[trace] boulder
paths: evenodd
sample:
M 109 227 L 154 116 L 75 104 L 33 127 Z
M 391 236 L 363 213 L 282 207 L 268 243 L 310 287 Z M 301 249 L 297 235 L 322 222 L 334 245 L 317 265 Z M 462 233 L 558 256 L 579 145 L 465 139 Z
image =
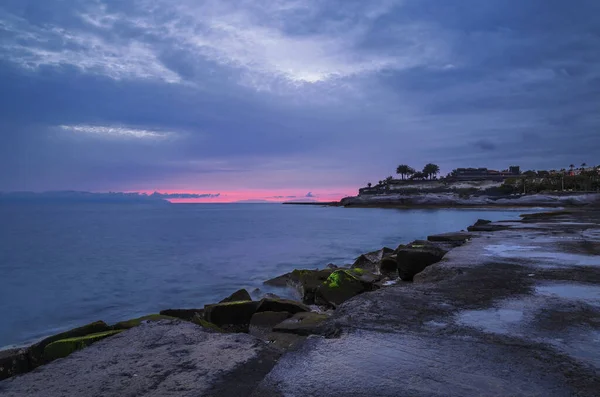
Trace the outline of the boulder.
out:
M 382 276 L 386 277 L 395 278 L 398 276 L 398 271 L 397 256 L 396 254 L 387 256 L 380 261 L 379 266 L 379 271 Z
M 204 309 L 204 319 L 209 322 L 214 324 L 217 326 L 229 331 L 247 332 L 252 317 L 257 310 L 260 302 L 254 301 L 238 301 L 234 302 L 230 302 L 206 305 Z
M 226 331 L 214 324 L 209 322 L 204 319 L 203 315 L 197 314 L 192 318 L 191 322 L 205 329 L 205 331 L 212 332 L 223 333 L 227 332 Z
M 159 311 L 159 315 L 172 317 L 180 319 L 187 321 L 191 321 L 197 315 L 203 316 L 203 309 L 169 309 L 165 310 Z
M 447 233 L 428 236 L 427 240 L 431 242 L 450 243 L 455 246 L 458 246 L 463 244 L 474 236 L 472 233 L 462 232 L 455 232 L 453 233 Z
M 228 297 L 219 302 L 222 303 L 240 301 L 251 301 L 252 299 L 249 293 L 244 289 L 240 289 Z
M 123 330 L 132 328 L 138 326 L 144 322 L 166 320 L 176 320 L 176 318 L 170 316 L 158 314 L 153 314 L 119 322 L 112 326 L 112 329 L 117 330 Z
M 368 270 L 375 272 L 378 271 L 378 264 L 384 257 L 393 253 L 395 251 L 387 247 L 382 248 L 382 249 L 364 254 L 360 255 L 351 266 L 353 268 L 360 268 Z
M 313 270 L 303 270 L 295 269 L 294 271 L 270 280 L 265 281 L 265 284 L 273 286 L 286 287 L 290 287 L 296 289 L 302 298 L 302 302 L 306 304 L 314 304 L 315 292 L 319 285 L 326 280 L 333 271 L 333 269 Z
M 28 357 L 28 352 L 26 348 L 17 348 L 8 350 L 0 351 L 0 381 L 7 378 L 28 372 L 30 368 Z
M 74 352 L 82 349 L 98 341 L 122 332 L 122 330 L 114 330 L 112 331 L 108 331 L 86 335 L 86 336 L 63 339 L 48 344 L 44 349 L 44 358 L 50 361 L 65 357 Z
M 271 332 L 266 335 L 261 337 L 269 346 L 282 353 L 286 351 L 294 348 L 304 341 L 307 337 L 295 334 L 289 333 L 275 332 Z
M 504 230 L 510 228 L 509 226 L 505 225 L 495 224 L 488 220 L 479 219 L 471 226 L 467 227 L 468 232 L 491 232 L 500 230 Z
M 300 312 L 306 312 L 310 311 L 310 308 L 302 303 L 291 300 L 283 299 L 277 299 L 265 298 L 260 301 L 260 303 L 256 312 L 264 312 L 268 311 L 275 312 L 288 312 L 294 314 Z
M 28 353 L 30 368 L 33 369 L 48 362 L 44 356 L 44 348 L 49 344 L 58 340 L 69 338 L 79 337 L 91 334 L 113 330 L 104 321 L 97 321 L 92 323 L 64 332 L 48 337 L 30 347 Z
M 325 282 L 324 282 L 317 288 L 315 300 L 317 304 L 334 307 L 335 308 L 345 301 L 361 293 L 366 291 L 365 285 L 353 270 L 337 270 L 332 273 Z
M 430 242 L 418 240 L 410 244 L 398 246 L 396 253 L 399 277 L 405 281 L 412 281 L 415 274 L 419 273 L 429 266 L 440 261 L 447 251 Z
M 250 323 L 249 330 L 250 334 L 258 337 L 264 339 L 266 335 L 272 332 L 274 326 L 289 318 L 292 314 L 288 312 L 280 312 L 266 311 L 264 312 L 258 312 L 253 315 Z
M 305 312 L 303 313 L 298 313 L 291 317 L 274 326 L 273 331 L 278 332 L 291 333 L 303 336 L 307 336 L 313 334 L 319 334 L 321 331 L 321 325 L 329 316 L 312 312 Z

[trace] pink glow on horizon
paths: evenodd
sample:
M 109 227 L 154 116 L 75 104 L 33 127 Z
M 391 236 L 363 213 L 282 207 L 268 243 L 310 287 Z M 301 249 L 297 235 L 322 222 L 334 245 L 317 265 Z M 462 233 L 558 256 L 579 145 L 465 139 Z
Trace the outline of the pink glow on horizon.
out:
M 338 201 L 344 197 L 358 194 L 355 188 L 341 188 L 327 191 L 317 190 L 312 190 L 312 197 L 307 197 L 306 189 L 302 191 L 294 190 L 260 190 L 238 191 L 211 191 L 171 190 L 158 190 L 159 193 L 206 194 L 215 194 L 219 193 L 219 197 L 212 197 L 192 199 L 168 199 L 173 203 L 231 203 L 240 201 L 255 200 L 265 200 L 268 202 L 279 203 L 289 201 L 314 201 L 323 202 Z M 155 191 L 140 191 L 140 193 L 152 194 Z

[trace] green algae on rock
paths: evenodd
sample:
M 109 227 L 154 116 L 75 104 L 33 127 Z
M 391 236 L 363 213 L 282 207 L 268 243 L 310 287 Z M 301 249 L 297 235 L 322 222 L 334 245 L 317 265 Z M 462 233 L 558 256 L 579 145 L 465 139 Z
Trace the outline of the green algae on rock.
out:
M 251 301 L 252 299 L 250 295 L 247 291 L 246 289 L 240 289 L 221 301 L 219 302 L 222 303 L 240 301 Z
M 187 321 L 192 321 L 196 315 L 203 316 L 203 309 L 167 309 L 159 312 L 160 315 L 178 318 Z
M 229 302 L 206 305 L 204 309 L 204 318 L 205 320 L 218 326 L 233 330 L 246 332 L 248 330 L 248 326 L 252 317 L 257 310 L 260 302 L 254 301 L 239 301 L 237 302 Z
M 111 331 L 107 331 L 88 335 L 80 337 L 76 337 L 58 340 L 47 345 L 44 349 L 44 358 L 50 361 L 68 356 L 70 354 L 78 350 L 85 348 L 95 342 L 116 334 L 122 332 L 122 330 L 115 330 Z
M 193 323 L 200 326 L 206 330 L 213 332 L 224 333 L 228 331 L 226 331 L 214 324 L 205 320 L 202 316 L 203 315 L 197 315 L 190 321 Z
M 44 356 L 44 348 L 49 344 L 55 341 L 69 338 L 78 337 L 101 332 L 110 331 L 111 329 L 104 321 L 97 321 L 86 325 L 48 337 L 30 347 L 28 353 L 28 357 L 31 370 L 49 361 Z
M 113 325 L 113 329 L 118 330 L 123 330 L 132 328 L 138 326 L 146 321 L 172 320 L 176 320 L 177 318 L 165 315 L 159 314 L 152 314 L 137 318 L 119 322 Z
M 294 314 L 300 312 L 306 312 L 311 311 L 309 307 L 299 302 L 291 300 L 283 299 L 277 299 L 265 298 L 260 301 L 260 305 L 258 307 L 257 312 L 263 312 L 267 311 L 276 312 L 288 312 Z
M 345 301 L 367 290 L 366 289 L 363 283 L 355 273 L 350 270 L 343 269 L 334 271 L 318 288 L 316 292 L 316 297 L 317 303 L 323 304 L 330 306 L 336 307 Z

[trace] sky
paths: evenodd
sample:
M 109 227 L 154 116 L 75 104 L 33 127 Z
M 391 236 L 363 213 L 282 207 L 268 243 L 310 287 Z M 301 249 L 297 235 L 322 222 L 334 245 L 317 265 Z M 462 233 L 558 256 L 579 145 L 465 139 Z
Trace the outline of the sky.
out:
M 573 163 L 600 164 L 600 1 L 594 0 L 137 0 L 3 0 L 0 4 L 0 191 L 36 191 L 59 190 L 170 192 L 207 194 L 207 201 L 312 199 L 326 201 L 357 193 L 357 188 L 392 175 L 398 163 L 420 168 L 431 161 L 440 165 L 443 174 L 462 166 L 502 169 L 517 163 L 524 169 L 564 168 Z

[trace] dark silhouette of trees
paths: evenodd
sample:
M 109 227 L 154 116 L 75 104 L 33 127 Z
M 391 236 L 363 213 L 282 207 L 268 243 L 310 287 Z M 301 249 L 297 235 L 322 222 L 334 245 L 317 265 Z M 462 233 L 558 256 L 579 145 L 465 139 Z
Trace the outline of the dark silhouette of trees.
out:
M 431 163 L 427 163 L 423 169 L 422 173 L 426 175 L 429 179 L 431 179 L 440 172 L 440 169 L 438 165 Z
M 396 173 L 402 176 L 402 180 L 404 180 L 406 176 L 407 176 L 411 175 L 415 173 L 415 170 L 411 167 L 407 165 L 403 164 L 402 164 L 398 166 L 396 170 Z

